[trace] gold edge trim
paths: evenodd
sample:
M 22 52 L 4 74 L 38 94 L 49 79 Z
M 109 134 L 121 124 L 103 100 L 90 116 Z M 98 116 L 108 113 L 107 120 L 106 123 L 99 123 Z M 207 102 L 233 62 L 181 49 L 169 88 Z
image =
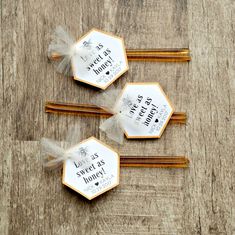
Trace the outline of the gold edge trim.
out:
M 169 122 L 171 117 L 174 112 L 174 107 L 166 94 L 159 83 L 157 82 L 129 82 L 127 83 L 126 83 L 123 89 L 121 94 L 118 99 L 119 100 L 123 94 L 125 89 L 128 87 L 126 86 L 137 85 L 145 85 L 152 86 L 150 85 L 158 86 L 160 90 L 166 99 L 169 105 L 172 110 L 170 114 L 170 115 L 166 121 L 166 122 L 162 128 L 162 129 L 159 135 L 155 136 L 132 136 L 128 135 L 127 131 L 125 130 L 124 129 L 124 133 L 127 139 L 152 139 L 161 138 L 162 135 L 166 127 Z
M 78 43 L 91 33 L 95 31 L 102 33 L 115 38 L 121 40 L 121 43 L 125 59 L 126 65 L 126 66 L 125 70 L 116 75 L 116 77 L 114 78 L 108 83 L 104 86 L 101 86 L 96 84 L 92 82 L 87 81 L 78 77 L 73 76 L 74 80 L 76 80 L 87 84 L 98 88 L 104 90 L 114 82 L 126 72 L 129 70 L 129 66 L 127 56 L 123 38 L 117 36 L 95 28 L 92 28 L 92 29 L 82 36 L 77 42 Z M 73 64 L 71 62 L 71 65 L 73 73 L 73 75 L 75 70 Z
M 120 181 L 120 156 L 113 148 L 102 142 L 93 136 L 89 137 L 89 138 L 82 141 L 76 145 L 68 149 L 69 150 L 92 139 L 98 142 L 103 145 L 109 149 L 114 152 L 118 162 L 117 167 L 117 180 L 115 184 L 107 188 L 100 192 L 95 194 L 91 197 L 88 196 L 75 188 L 69 184 L 65 182 L 65 177 L 66 161 L 64 161 L 63 166 L 62 183 L 64 185 L 72 189 L 83 196 L 89 200 L 91 200 L 100 195 L 106 192 L 119 185 Z

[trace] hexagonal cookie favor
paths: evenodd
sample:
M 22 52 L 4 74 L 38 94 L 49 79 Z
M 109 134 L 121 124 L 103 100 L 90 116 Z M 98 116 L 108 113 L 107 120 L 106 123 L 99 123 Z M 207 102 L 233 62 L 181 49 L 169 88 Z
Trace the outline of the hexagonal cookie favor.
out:
M 112 149 L 95 138 L 92 137 L 88 139 L 83 141 L 77 145 L 67 150 L 67 154 L 71 153 L 73 155 L 77 153 L 79 157 L 71 159 L 72 158 L 67 159 L 64 163 L 63 168 L 63 176 L 62 180 L 63 184 L 69 187 L 85 197 L 90 200 L 117 186 L 119 183 L 120 166 L 120 162 L 119 155 Z
M 158 83 L 127 83 L 122 92 L 116 104 L 116 109 L 121 111 L 124 116 L 121 120 L 122 127 L 127 138 L 160 138 L 164 130 L 174 111 L 174 109 L 170 101 Z M 120 110 L 125 110 L 123 112 Z
M 73 49 L 74 53 L 71 59 L 74 79 L 88 84 L 102 89 L 105 89 L 118 78 L 124 73 L 128 70 L 128 65 L 125 47 L 124 46 L 124 42 L 122 38 L 113 35 L 96 29 L 93 29 L 85 35 L 74 45 Z

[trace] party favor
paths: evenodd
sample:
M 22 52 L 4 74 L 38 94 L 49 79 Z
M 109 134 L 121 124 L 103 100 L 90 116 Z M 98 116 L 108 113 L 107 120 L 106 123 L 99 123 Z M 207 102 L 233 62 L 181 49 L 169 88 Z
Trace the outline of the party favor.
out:
M 50 45 L 48 50 L 50 58 L 58 58 L 57 65 L 57 71 L 74 77 L 74 79 L 99 88 L 105 89 L 124 73 L 128 70 L 128 63 L 123 39 L 109 33 L 97 29 L 93 29 L 86 34 L 77 41 L 72 38 L 62 27 L 58 27 L 55 31 Z M 72 68 L 72 74 L 71 74 L 71 66 Z
M 158 83 L 127 83 L 123 90 L 117 89 L 112 87 L 106 91 L 93 97 L 90 104 L 87 103 L 83 104 L 78 104 L 52 101 L 46 102 L 45 109 L 46 113 L 70 114 L 74 114 L 88 116 L 99 116 L 109 118 L 101 124 L 100 129 L 104 131 L 109 138 L 121 144 L 123 141 L 125 133 L 127 138 L 160 138 L 169 121 L 172 123 L 181 124 L 185 124 L 187 117 L 185 112 L 175 112 L 172 104 Z
M 104 121 L 99 128 L 106 133 L 108 137 L 120 143 L 123 141 L 123 133 L 125 133 L 126 137 L 130 139 L 137 138 L 160 138 L 170 119 L 174 111 L 173 106 L 161 87 L 158 83 L 127 83 L 122 91 L 114 90 L 110 90 L 105 93 L 99 95 L 93 99 L 93 102 L 103 108 L 110 110 L 113 114 L 113 116 Z
M 48 169 L 52 169 L 57 167 L 63 164 L 63 170 L 62 183 L 85 197 L 90 200 L 117 186 L 119 183 L 120 159 L 118 154 L 112 149 L 94 137 L 91 137 L 77 144 L 65 149 L 61 147 L 56 143 L 49 139 L 43 138 L 41 142 L 42 151 L 47 157 L 46 161 L 43 165 Z

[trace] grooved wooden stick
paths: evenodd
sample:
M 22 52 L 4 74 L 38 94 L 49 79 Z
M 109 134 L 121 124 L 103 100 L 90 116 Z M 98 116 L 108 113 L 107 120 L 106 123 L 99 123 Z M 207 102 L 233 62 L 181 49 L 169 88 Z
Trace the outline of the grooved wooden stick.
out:
M 45 105 L 45 112 L 49 113 L 66 114 L 77 115 L 90 116 L 109 117 L 113 115 L 112 113 L 106 110 L 95 105 L 89 104 L 85 104 L 65 103 L 61 102 L 47 101 Z M 170 120 L 171 123 L 185 124 L 187 119 L 186 113 L 182 112 L 174 112 Z
M 133 61 L 143 61 L 164 62 L 186 62 L 191 60 L 190 51 L 188 48 L 183 48 L 177 49 L 171 48 L 173 49 L 167 48 L 169 49 L 127 49 L 126 51 L 128 60 Z M 49 59 L 53 61 L 60 60 L 62 56 L 58 54 L 54 53 L 49 56 Z

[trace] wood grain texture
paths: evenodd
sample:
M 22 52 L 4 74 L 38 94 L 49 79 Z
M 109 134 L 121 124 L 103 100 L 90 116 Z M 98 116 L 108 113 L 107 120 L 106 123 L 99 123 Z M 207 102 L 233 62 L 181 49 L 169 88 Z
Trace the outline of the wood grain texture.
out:
M 0 234 L 118 234 L 227 234 L 231 235 L 235 233 L 235 175 L 234 164 L 235 150 L 234 146 L 235 126 L 235 52 L 235 4 L 233 0 L 214 1 L 210 0 L 174 0 L 160 1 L 156 0 L 134 1 L 96 0 L 66 1 L 0 0 L 0 46 L 1 50 L 0 83 L 0 103 L 2 110 L 0 117 L 1 142 L 0 140 Z M 127 82 L 155 81 L 159 82 L 178 110 L 187 111 L 188 122 L 185 126 L 171 125 L 167 128 L 161 139 L 144 141 L 128 140 L 121 147 L 108 140 L 97 128 L 102 120 L 96 118 L 81 118 L 81 129 L 83 138 L 93 135 L 116 148 L 121 154 L 140 155 L 186 155 L 191 159 L 190 169 L 121 169 L 121 185 L 90 202 L 62 185 L 59 170 L 49 174 L 43 171 L 39 154 L 39 141 L 41 137 L 50 137 L 61 141 L 65 139 L 68 126 L 79 121 L 77 116 L 49 115 L 44 112 L 44 101 L 51 100 L 85 103 L 98 91 L 58 74 L 46 58 L 50 32 L 58 25 L 64 25 L 78 37 L 93 27 L 109 31 L 123 37 L 127 48 L 160 48 L 189 47 L 192 52 L 192 60 L 189 64 L 181 63 L 150 63 L 130 62 L 130 71 L 113 84 L 122 87 Z

